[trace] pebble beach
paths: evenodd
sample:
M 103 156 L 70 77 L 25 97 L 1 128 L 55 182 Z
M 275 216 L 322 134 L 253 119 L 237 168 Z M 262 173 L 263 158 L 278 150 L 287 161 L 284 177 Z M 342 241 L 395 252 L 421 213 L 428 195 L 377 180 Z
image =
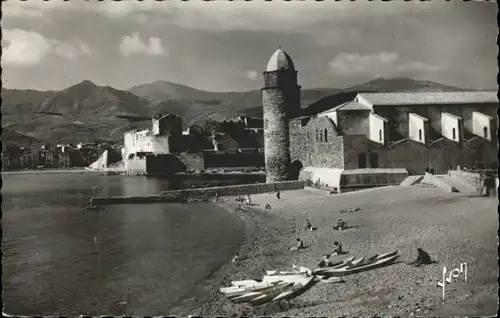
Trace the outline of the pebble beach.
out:
M 446 193 L 433 188 L 393 186 L 335 195 L 329 195 L 305 189 L 281 192 L 281 199 L 277 199 L 275 194 L 261 194 L 252 196 L 252 205 L 244 205 L 244 211 L 237 211 L 234 197 L 223 198 L 219 204 L 245 221 L 246 227 L 246 239 L 240 250 L 241 262 L 228 264 L 212 274 L 186 299 L 176 304 L 170 314 L 210 316 L 311 316 L 348 317 L 398 316 L 402 317 L 435 316 L 489 316 L 497 313 L 498 267 L 497 259 L 498 201 L 496 197 L 472 197 L 454 193 Z M 245 304 L 234 304 L 224 298 L 218 289 L 234 280 L 262 278 L 264 270 L 292 270 L 292 264 L 314 269 L 321 260 L 322 255 L 332 251 L 334 241 L 339 241 L 348 254 L 333 257 L 332 261 L 342 260 L 349 256 L 361 257 L 398 250 L 400 256 L 397 262 L 388 266 L 347 276 L 344 283 L 318 284 L 304 294 L 288 303 L 276 303 L 255 307 Z M 444 301 L 442 290 L 436 283 L 442 281 L 443 265 L 452 270 L 462 263 L 467 263 L 467 281 L 462 275 L 446 285 Z M 406 264 L 416 259 L 416 247 L 424 248 L 437 263 L 417 268 Z M 339 216 L 352 227 L 342 231 L 331 230 Z M 300 237 L 308 247 L 299 251 L 288 251 Z M 307 219 L 318 229 L 314 231 L 303 230 Z M 339 211 L 359 207 L 359 211 L 344 213 Z M 264 208 L 266 204 L 272 205 L 270 211 Z

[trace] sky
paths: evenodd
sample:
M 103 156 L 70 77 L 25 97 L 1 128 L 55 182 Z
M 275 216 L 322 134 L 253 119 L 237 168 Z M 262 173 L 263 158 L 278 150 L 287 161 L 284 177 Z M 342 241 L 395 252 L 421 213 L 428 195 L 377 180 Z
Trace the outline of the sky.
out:
M 260 88 L 263 84 L 263 72 L 270 56 L 280 46 L 291 56 L 299 73 L 299 84 L 306 88 L 322 87 L 341 88 L 366 82 L 378 77 L 406 77 L 437 82 L 469 89 L 496 89 L 497 63 L 497 5 L 493 2 L 434 1 L 426 2 L 309 1 L 271 2 L 256 0 L 251 2 L 233 1 L 151 1 L 90 2 L 81 0 L 61 1 L 9 0 L 2 3 L 2 82 L 8 88 L 50 90 L 62 89 L 85 80 L 122 89 L 159 80 L 169 81 L 209 91 L 242 91 Z

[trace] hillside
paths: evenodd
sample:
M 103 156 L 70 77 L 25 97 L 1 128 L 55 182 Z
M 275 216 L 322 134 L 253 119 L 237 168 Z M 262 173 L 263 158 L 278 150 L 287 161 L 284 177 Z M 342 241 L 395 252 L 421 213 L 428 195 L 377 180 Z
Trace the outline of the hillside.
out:
M 120 142 L 123 138 L 123 132 L 132 129 L 141 129 L 150 126 L 149 120 L 131 124 L 128 120 L 115 117 L 119 115 L 149 117 L 159 112 L 176 114 L 182 118 L 186 126 L 210 119 L 218 121 L 242 115 L 262 116 L 261 91 L 233 92 L 224 93 L 203 91 L 183 85 L 162 81 L 136 86 L 127 91 L 118 90 L 108 86 L 99 86 L 89 81 L 84 81 L 63 90 L 46 92 L 27 90 L 15 90 L 3 89 L 2 126 L 25 136 L 53 143 L 62 142 L 75 143 L 83 141 L 106 140 Z M 419 81 L 403 78 L 388 79 L 379 78 L 372 81 L 345 89 L 321 88 L 301 90 L 301 102 L 305 116 L 332 107 L 349 99 L 357 92 L 449 91 L 461 89 L 427 81 Z M 17 137 L 11 133 L 2 135 L 2 140 L 8 142 Z

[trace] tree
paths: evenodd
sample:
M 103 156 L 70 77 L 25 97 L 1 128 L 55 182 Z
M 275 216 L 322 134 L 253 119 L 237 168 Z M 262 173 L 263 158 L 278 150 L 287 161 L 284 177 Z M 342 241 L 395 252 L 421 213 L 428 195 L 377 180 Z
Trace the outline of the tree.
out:
M 204 135 L 209 136 L 213 136 L 211 135 L 215 132 L 219 132 L 220 131 L 221 123 L 218 122 L 211 119 L 207 119 L 203 124 L 202 126 L 202 130 L 204 134 Z

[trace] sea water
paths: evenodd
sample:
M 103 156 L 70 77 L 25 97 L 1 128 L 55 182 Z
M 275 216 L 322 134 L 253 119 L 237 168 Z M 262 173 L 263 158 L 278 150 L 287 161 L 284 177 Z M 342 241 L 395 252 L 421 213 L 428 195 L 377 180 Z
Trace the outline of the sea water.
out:
M 142 177 L 104 176 L 92 173 L 72 173 L 57 173 L 3 174 L 2 201 L 3 295 L 4 313 L 20 315 L 87 315 L 110 314 L 115 315 L 130 314 L 142 316 L 166 314 L 171 307 L 190 296 L 190 292 L 214 271 L 227 262 L 238 249 L 244 234 L 242 221 L 213 203 L 123 205 L 107 206 L 99 212 L 85 209 L 89 204 L 91 196 L 119 196 L 157 194 L 168 188 L 168 182 Z

